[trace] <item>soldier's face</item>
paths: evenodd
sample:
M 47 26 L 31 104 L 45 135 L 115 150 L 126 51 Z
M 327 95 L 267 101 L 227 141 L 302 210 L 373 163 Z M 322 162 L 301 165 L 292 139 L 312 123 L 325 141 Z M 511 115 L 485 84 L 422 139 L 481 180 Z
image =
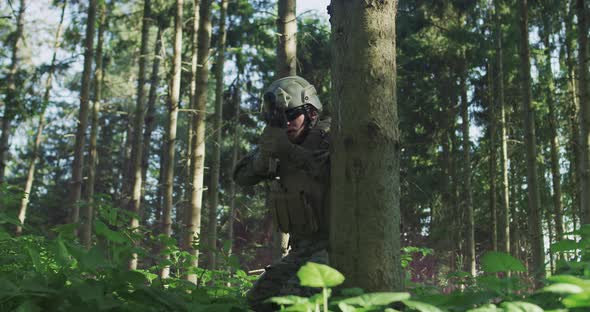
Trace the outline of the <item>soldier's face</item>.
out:
M 305 118 L 304 114 L 299 115 L 299 116 L 292 120 L 287 122 L 287 135 L 290 141 L 294 143 L 299 141 L 304 129 Z

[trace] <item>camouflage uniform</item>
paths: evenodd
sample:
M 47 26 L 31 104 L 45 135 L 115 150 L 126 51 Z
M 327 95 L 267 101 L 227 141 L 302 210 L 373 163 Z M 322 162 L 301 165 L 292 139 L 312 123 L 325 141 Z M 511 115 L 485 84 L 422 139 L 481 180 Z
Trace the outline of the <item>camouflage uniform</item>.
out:
M 330 173 L 329 154 L 329 141 L 330 119 L 319 120 L 309 131 L 301 144 L 289 144 L 288 152 L 262 160 L 263 166 L 256 163 L 266 156 L 259 150 L 255 150 L 242 159 L 234 168 L 234 178 L 237 183 L 243 185 L 252 185 L 265 180 L 267 187 L 267 205 L 273 217 L 274 222 L 282 232 L 290 234 L 290 253 L 278 262 L 267 267 L 247 296 L 250 306 L 256 311 L 272 311 L 272 305 L 263 303 L 267 299 L 274 296 L 293 295 L 308 296 L 318 291 L 317 289 L 301 287 L 296 274 L 300 267 L 309 261 L 319 263 L 328 264 L 328 234 Z

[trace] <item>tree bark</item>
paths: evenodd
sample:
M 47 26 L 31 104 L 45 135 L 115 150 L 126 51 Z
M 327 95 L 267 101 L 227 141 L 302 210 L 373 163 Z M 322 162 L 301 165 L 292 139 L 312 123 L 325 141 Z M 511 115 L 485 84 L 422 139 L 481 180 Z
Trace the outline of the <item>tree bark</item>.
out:
M 498 230 L 499 228 L 496 189 L 496 166 L 497 162 L 496 153 L 496 142 L 497 124 L 496 107 L 494 106 L 494 102 L 492 94 L 493 84 L 493 70 L 491 64 L 488 64 L 487 69 L 487 94 L 486 94 L 490 117 L 489 122 L 490 150 L 489 151 L 489 179 L 490 191 L 489 195 L 490 199 L 490 209 L 492 221 L 492 248 L 494 251 L 498 251 Z
M 99 115 L 102 97 L 103 69 L 103 49 L 104 33 L 107 26 L 106 16 L 107 18 L 106 6 L 104 2 L 99 3 L 99 24 L 97 42 L 95 54 L 94 89 L 94 97 L 91 115 L 91 128 L 89 144 L 88 175 L 87 185 L 85 189 L 87 204 L 82 207 L 81 218 L 81 224 L 80 241 L 85 247 L 89 248 L 91 243 L 93 218 L 94 216 L 94 200 L 96 176 L 96 172 L 98 160 L 97 145 L 97 139 L 99 128 Z
M 384 291 L 404 289 L 400 263 L 400 212 L 399 208 L 400 190 L 399 172 L 400 138 L 398 123 L 396 95 L 396 66 L 395 21 L 397 1 L 359 1 L 333 0 L 331 4 L 332 44 L 332 69 L 334 114 L 331 181 L 331 209 L 339 213 L 331 213 L 330 246 L 330 263 L 347 277 L 344 285 L 360 287 L 368 291 Z
M 232 160 L 229 175 L 231 175 L 238 161 L 239 151 L 239 139 L 241 136 L 239 120 L 240 120 L 240 108 L 241 98 L 239 80 L 239 76 L 236 80 L 236 84 L 234 87 L 232 99 L 234 103 L 235 114 L 233 122 L 233 137 Z M 228 189 L 229 207 L 228 232 L 228 239 L 231 243 L 230 254 L 233 252 L 234 234 L 233 228 L 236 215 L 236 190 L 237 186 L 234 180 L 232 178 Z
M 550 22 L 548 19 L 550 12 L 545 12 L 543 19 L 543 27 L 542 38 L 545 48 L 544 50 L 545 56 L 544 72 L 546 81 L 546 99 L 549 109 L 549 113 L 548 117 L 549 121 L 550 145 L 551 172 L 552 178 L 553 198 L 555 230 L 555 237 L 556 241 L 562 240 L 564 231 L 563 218 L 563 209 L 561 199 L 561 176 L 559 170 L 559 146 L 557 128 L 558 130 L 558 122 L 555 110 L 555 104 L 553 96 L 555 89 L 551 64 L 551 54 L 553 47 L 551 46 L 549 37 L 551 34 Z
M 578 24 L 578 60 L 579 92 L 580 114 L 579 118 L 580 122 L 581 163 L 580 182 L 581 186 L 580 197 L 581 211 L 583 218 L 583 223 L 587 224 L 590 223 L 590 95 L 588 75 L 588 25 L 586 9 L 584 0 L 577 0 L 576 5 Z
M 24 195 L 20 202 L 18 219 L 23 226 L 24 224 L 31 191 L 34 180 L 35 170 L 36 164 L 39 158 L 39 152 L 43 137 L 43 131 L 45 124 L 45 114 L 47 107 L 49 104 L 50 94 L 52 87 L 52 80 L 55 70 L 57 54 L 61 41 L 61 36 L 66 6 L 65 0 L 61 5 L 61 14 L 55 36 L 54 49 L 50 65 L 45 84 L 45 90 L 42 104 L 42 108 L 39 116 L 39 120 L 32 153 L 32 157 L 29 163 L 24 190 Z M 19 235 L 22 233 L 23 227 L 18 225 L 14 234 Z
M 20 104 L 17 99 L 19 90 L 17 90 L 17 77 L 16 77 L 19 64 L 19 57 L 18 57 L 20 46 L 19 42 L 23 40 L 24 22 L 24 18 L 26 6 L 26 0 L 20 0 L 20 5 L 17 17 L 16 25 L 16 29 L 12 46 L 12 50 L 11 61 L 6 81 L 7 88 L 6 93 L 5 108 L 2 123 L 2 131 L 0 135 L 0 185 L 4 182 L 9 150 L 9 142 L 11 134 L 11 122 L 16 115 Z
M 466 77 L 467 77 L 467 70 L 464 63 L 460 75 L 461 103 L 462 132 L 463 138 L 463 157 L 464 165 L 463 169 L 464 205 L 467 219 L 466 258 L 467 267 L 472 276 L 476 276 L 475 249 L 475 243 L 474 230 L 475 226 L 473 206 L 472 202 L 471 175 L 471 148 L 469 132 L 469 115 L 468 111 L 469 103 L 468 104 Z
M 223 107 L 224 75 L 225 50 L 226 40 L 226 20 L 228 0 L 221 0 L 220 13 L 219 35 L 217 51 L 216 70 L 215 74 L 216 80 L 215 103 L 215 111 L 213 121 L 213 144 L 212 159 L 210 164 L 209 205 L 209 218 L 208 245 L 211 249 L 208 259 L 209 269 L 214 270 L 216 267 L 216 259 L 217 233 L 217 211 L 219 199 L 219 188 L 221 149 L 222 139 L 222 111 Z
M 296 8 L 296 0 L 278 0 L 278 18 L 277 20 L 278 36 L 276 74 L 278 78 L 289 76 L 296 75 L 296 67 L 297 31 Z
M 150 147 L 151 137 L 156 125 L 155 121 L 156 115 L 156 103 L 158 99 L 158 94 L 157 90 L 159 86 L 160 78 L 159 76 L 161 59 L 166 56 L 162 53 L 162 27 L 158 26 L 154 51 L 154 56 L 152 65 L 152 69 L 150 77 L 150 87 L 147 104 L 147 110 L 144 122 L 143 144 L 142 165 L 142 199 L 145 195 L 145 185 L 147 177 L 147 173 L 149 168 L 149 160 L 151 149 Z M 147 217 L 145 211 L 143 216 Z
M 97 0 L 90 0 L 88 8 L 85 43 L 84 64 L 82 76 L 82 81 L 80 93 L 80 105 L 77 130 L 76 134 L 74 150 L 74 158 L 72 168 L 71 186 L 69 203 L 70 211 L 70 221 L 74 223 L 78 223 L 80 210 L 78 204 L 81 196 L 84 164 L 84 147 L 86 135 L 86 131 L 88 122 L 90 85 L 91 85 L 91 76 L 93 56 L 93 46 L 95 30 L 95 22 L 96 16 Z
M 174 170 L 175 156 L 175 147 L 177 132 L 177 122 L 179 106 L 181 71 L 182 41 L 183 0 L 176 0 L 176 4 L 174 30 L 174 49 L 172 75 L 169 90 L 169 104 L 168 127 L 166 131 L 166 155 L 164 179 L 163 185 L 162 183 L 164 204 L 163 209 L 162 225 L 163 229 L 161 234 L 170 237 L 172 233 L 172 221 L 173 197 Z M 170 266 L 164 266 L 160 273 L 161 278 L 169 278 Z M 169 259 L 168 254 L 163 258 Z
M 187 248 L 193 256 L 190 264 L 194 267 L 198 267 L 198 250 L 192 247 L 192 243 L 197 240 L 201 229 L 201 221 L 204 172 L 206 118 L 207 87 L 209 68 L 209 59 L 211 35 L 211 0 L 202 0 L 199 10 L 198 49 L 198 60 L 199 66 L 197 70 L 195 99 L 194 103 L 196 112 L 193 116 L 193 124 L 195 136 L 194 143 L 192 146 L 191 157 L 192 182 L 190 203 L 186 215 L 186 234 L 185 242 Z M 189 274 L 186 279 L 196 284 L 197 278 L 195 274 Z
M 278 34 L 276 68 L 276 79 L 296 75 L 297 61 L 297 31 L 296 8 L 296 0 L 278 0 L 278 7 L 277 32 Z M 289 234 L 280 231 L 276 228 L 273 233 L 273 260 L 277 261 L 288 254 L 288 250 Z
M 133 147 L 131 164 L 132 168 L 131 173 L 132 180 L 131 199 L 129 205 L 129 209 L 132 213 L 130 229 L 134 231 L 139 227 L 139 216 L 140 214 L 142 179 L 143 137 L 143 127 L 145 116 L 145 93 L 146 75 L 147 59 L 148 55 L 149 31 L 151 24 L 151 0 L 144 0 L 141 42 L 139 62 L 136 109 L 133 130 Z M 134 270 L 137 268 L 137 254 L 134 253 L 129 263 L 129 269 Z
M 520 75 L 522 95 L 522 105 L 524 125 L 527 171 L 527 183 L 529 227 L 530 246 L 532 254 L 531 265 L 531 273 L 540 281 L 545 275 L 543 235 L 541 224 L 542 217 L 540 204 L 539 185 L 537 174 L 537 150 L 535 128 L 535 111 L 531 101 L 532 96 L 531 92 L 530 60 L 528 28 L 528 7 L 527 0 L 520 0 L 520 47 L 519 51 L 520 59 Z
M 496 60 L 497 70 L 496 79 L 497 93 L 496 98 L 497 102 L 497 106 L 500 110 L 501 144 L 501 159 L 502 181 L 502 203 L 501 222 L 499 225 L 501 235 L 500 240 L 501 250 L 506 253 L 510 254 L 510 188 L 508 174 L 508 143 L 507 145 L 508 138 L 506 116 L 506 109 L 504 101 L 504 81 L 503 58 L 502 33 L 502 25 L 499 11 L 500 9 L 499 0 L 495 0 L 496 45 Z

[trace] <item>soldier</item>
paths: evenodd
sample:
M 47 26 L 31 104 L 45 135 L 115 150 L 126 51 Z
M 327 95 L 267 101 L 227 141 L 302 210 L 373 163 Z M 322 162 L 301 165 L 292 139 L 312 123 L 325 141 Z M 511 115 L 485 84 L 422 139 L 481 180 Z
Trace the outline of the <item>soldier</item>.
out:
M 330 175 L 329 150 L 329 140 L 330 120 L 320 118 L 323 109 L 314 87 L 301 77 L 289 76 L 273 82 L 264 93 L 263 104 L 267 126 L 263 131 L 257 148 L 241 159 L 234 169 L 234 180 L 241 185 L 253 185 L 265 180 L 268 189 L 266 202 L 275 223 L 282 232 L 290 234 L 289 245 L 291 249 L 288 255 L 278 262 L 266 267 L 264 272 L 247 295 L 250 306 L 256 311 L 271 311 L 272 305 L 263 302 L 270 297 L 288 295 L 309 296 L 318 290 L 300 286 L 296 274 L 300 267 L 309 261 L 319 263 L 328 264 L 329 203 Z

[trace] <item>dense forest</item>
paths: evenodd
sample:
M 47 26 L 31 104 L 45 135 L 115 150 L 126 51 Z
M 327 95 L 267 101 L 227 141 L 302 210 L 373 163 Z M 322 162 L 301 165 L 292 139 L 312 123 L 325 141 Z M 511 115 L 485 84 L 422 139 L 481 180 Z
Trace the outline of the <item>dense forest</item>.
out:
M 306 265 L 297 273 L 302 284 L 324 290 L 309 298 L 290 296 L 271 300 L 284 311 L 588 311 L 590 304 L 590 155 L 589 0 L 573 0 L 331 1 L 325 11 L 296 12 L 296 0 L 7 0 L 0 3 L 0 311 L 248 311 L 243 297 L 266 266 L 286 253 L 286 238 L 277 231 L 265 203 L 265 185 L 238 187 L 232 177 L 236 162 L 254 148 L 265 125 L 260 99 L 265 87 L 281 76 L 299 75 L 314 85 L 324 106 L 324 115 L 332 117 L 330 266 Z

